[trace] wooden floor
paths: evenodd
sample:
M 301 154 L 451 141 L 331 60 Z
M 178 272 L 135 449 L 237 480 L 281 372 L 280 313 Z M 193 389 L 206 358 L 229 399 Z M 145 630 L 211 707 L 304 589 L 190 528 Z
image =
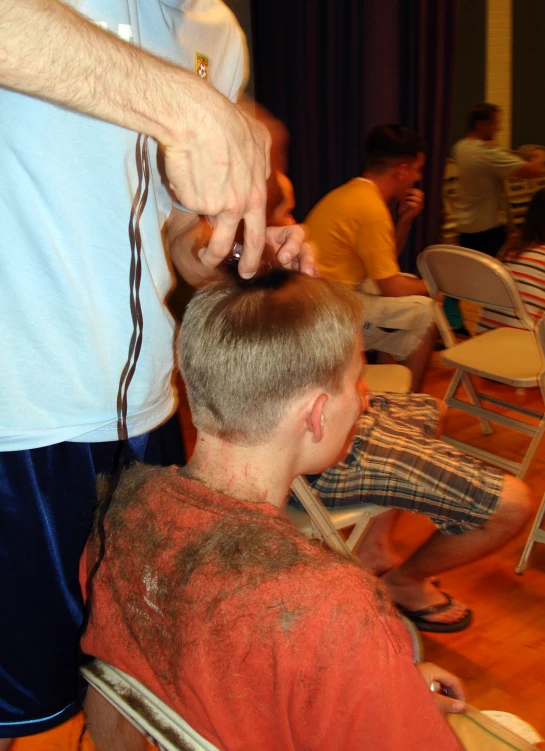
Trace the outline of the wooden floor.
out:
M 507 547 L 482 561 L 441 576 L 441 587 L 470 605 L 474 611 L 474 625 L 459 634 L 424 636 L 425 658 L 437 663 L 461 677 L 465 683 L 469 701 L 480 709 L 495 709 L 514 712 L 532 724 L 545 736 L 545 545 L 536 545 L 528 568 L 522 577 L 513 573 L 528 532 L 526 528 L 523 533 L 509 543 Z M 83 721 L 80 717 L 49 733 L 17 741 L 13 751 L 76 751 Z M 499 428 L 492 438 L 481 438 L 474 418 L 453 412 L 448 415 L 446 432 L 467 439 L 474 438 L 483 445 L 493 439 L 495 451 L 504 451 L 506 456 L 516 457 L 520 443 L 509 432 Z M 405 512 L 395 530 L 397 546 L 405 554 L 420 543 L 433 528 L 425 519 Z M 536 507 L 545 489 L 545 449 L 541 449 L 526 478 L 535 495 Z M 424 386 L 426 392 L 440 397 L 445 393 L 450 371 L 439 366 L 436 354 Z M 543 408 L 537 389 L 518 395 L 510 388 L 509 395 L 518 399 L 528 407 Z M 180 414 L 187 445 L 193 447 L 194 435 L 186 403 L 183 398 Z M 92 744 L 86 738 L 82 751 L 92 751 Z M 502 388 L 495 388 L 496 392 L 506 391 Z

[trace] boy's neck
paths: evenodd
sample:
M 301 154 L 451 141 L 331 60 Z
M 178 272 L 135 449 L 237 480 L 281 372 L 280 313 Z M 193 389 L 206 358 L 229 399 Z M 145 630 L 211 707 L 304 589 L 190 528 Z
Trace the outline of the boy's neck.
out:
M 194 452 L 189 462 L 181 471 L 184 476 L 199 483 L 212 490 L 244 501 L 255 502 L 268 502 L 279 508 L 283 507 L 289 492 L 290 485 L 297 473 L 295 469 L 295 460 L 290 457 L 290 449 L 285 443 L 282 448 L 276 441 L 258 446 L 239 446 L 205 433 L 199 433 Z

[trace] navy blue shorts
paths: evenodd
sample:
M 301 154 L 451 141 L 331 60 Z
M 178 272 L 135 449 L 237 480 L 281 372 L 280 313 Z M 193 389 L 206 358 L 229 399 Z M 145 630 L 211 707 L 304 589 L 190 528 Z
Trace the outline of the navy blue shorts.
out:
M 95 478 L 98 473 L 111 471 L 118 443 L 64 443 L 42 448 L 0 453 L 0 591 L 2 595 L 0 615 L 0 738 L 23 736 L 45 731 L 63 722 L 80 709 L 78 669 L 79 660 L 78 641 L 84 611 L 78 578 L 79 561 L 91 526 L 95 502 Z M 145 435 L 130 439 L 127 453 L 130 459 L 165 465 L 184 463 L 184 451 L 176 415 L 164 425 Z

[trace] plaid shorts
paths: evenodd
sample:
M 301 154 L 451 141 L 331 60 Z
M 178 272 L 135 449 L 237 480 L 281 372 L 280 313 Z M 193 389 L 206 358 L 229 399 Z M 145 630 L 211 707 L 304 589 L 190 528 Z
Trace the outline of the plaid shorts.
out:
M 361 415 L 357 424 L 350 453 L 345 459 L 322 474 L 308 479 L 324 504 L 328 508 L 363 503 L 369 503 L 420 513 L 429 517 L 443 534 L 462 534 L 485 523 L 493 513 L 503 487 L 503 472 L 458 451 L 435 437 L 440 412 L 437 400 L 425 394 L 371 394 L 368 410 Z

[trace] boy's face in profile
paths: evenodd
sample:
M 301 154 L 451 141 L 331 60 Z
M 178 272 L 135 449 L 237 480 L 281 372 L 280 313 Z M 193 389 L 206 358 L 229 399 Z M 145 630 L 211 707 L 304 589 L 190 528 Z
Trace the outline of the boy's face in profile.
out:
M 422 181 L 422 172 L 425 162 L 425 154 L 420 152 L 415 160 L 398 166 L 397 173 L 398 186 L 394 196 L 396 200 L 401 201 L 414 186 L 418 182 Z
M 365 362 L 361 351 L 362 343 L 359 335 L 355 340 L 352 358 L 344 373 L 342 387 L 338 394 L 330 395 L 324 407 L 323 436 L 321 441 L 317 448 L 321 463 L 320 467 L 308 471 L 321 471 L 334 464 L 341 459 L 348 453 L 354 432 L 355 424 L 367 402 L 366 389 L 361 380 Z

